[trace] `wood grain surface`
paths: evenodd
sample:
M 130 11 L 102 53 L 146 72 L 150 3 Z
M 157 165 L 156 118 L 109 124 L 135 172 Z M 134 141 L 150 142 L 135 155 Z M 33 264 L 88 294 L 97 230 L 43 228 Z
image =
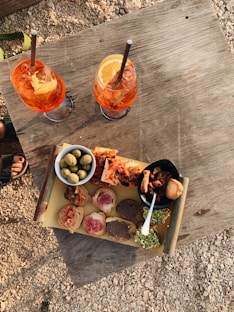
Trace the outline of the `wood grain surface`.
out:
M 5 16 L 15 12 L 19 10 L 40 2 L 40 0 L 1 0 L 0 7 L 0 17 L 4 17 Z
M 53 145 L 65 142 L 80 144 L 93 148 L 97 145 L 118 149 L 121 155 L 146 162 L 167 158 L 174 162 L 183 176 L 189 177 L 190 181 L 181 228 L 179 234 L 178 246 L 190 243 L 209 234 L 213 234 L 233 225 L 234 179 L 233 175 L 234 167 L 233 149 L 234 145 L 234 65 L 232 57 L 210 2 L 206 0 L 169 0 L 149 8 L 143 9 L 123 17 L 80 32 L 73 36 L 38 49 L 37 57 L 50 65 L 64 77 L 68 92 L 72 95 L 75 102 L 75 110 L 64 123 L 52 123 L 45 119 L 43 115 L 27 110 L 14 92 L 9 79 L 10 66 L 14 58 L 5 61 L 0 64 L 0 88 L 32 170 L 35 182 L 40 189 L 49 155 Z M 129 37 L 134 41 L 130 53 L 130 58 L 136 67 L 139 81 L 139 95 L 128 116 L 117 122 L 109 122 L 102 117 L 93 96 L 93 79 L 98 63 L 107 55 L 113 53 L 123 53 L 126 41 Z M 86 250 L 86 241 L 82 237 L 75 247 L 73 260 L 83 264 L 96 262 L 95 271 L 99 277 L 107 273 L 98 259 L 101 250 L 108 251 L 111 259 L 122 252 L 107 247 L 103 241 L 101 246 L 97 246 L 95 241 L 90 240 L 93 249 Z M 128 253 L 123 251 L 123 259 L 118 258 L 113 265 L 115 270 L 151 257 L 150 251 L 140 254 L 134 249 Z M 73 246 L 77 236 L 73 236 L 69 242 L 68 235 L 60 231 L 55 231 L 62 245 Z M 63 256 L 69 258 L 66 247 Z M 70 267 L 75 275 L 75 263 Z M 77 269 L 77 280 L 80 273 Z

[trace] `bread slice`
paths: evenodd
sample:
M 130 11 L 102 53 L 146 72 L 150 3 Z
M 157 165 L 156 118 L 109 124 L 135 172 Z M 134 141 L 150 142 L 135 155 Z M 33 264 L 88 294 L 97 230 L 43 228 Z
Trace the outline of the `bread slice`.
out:
M 119 242 L 126 241 L 130 239 L 132 239 L 136 232 L 136 226 L 133 222 L 117 217 L 109 217 L 107 218 L 106 219 L 106 232 L 110 238 L 114 241 Z
M 79 185 L 77 186 L 67 186 L 66 190 L 64 194 L 64 197 L 70 201 L 73 205 L 84 205 L 91 202 L 91 197 L 84 185 Z
M 121 201 L 120 201 L 117 206 L 116 209 L 118 216 L 122 218 L 132 222 L 137 225 L 143 222 L 144 221 L 143 214 L 143 208 L 139 203 L 132 199 L 125 199 Z
M 82 226 L 86 232 L 88 234 L 92 236 L 98 237 L 104 234 L 105 232 L 106 224 L 106 220 L 105 222 L 106 217 L 104 213 L 102 212 L 92 212 L 91 214 L 87 215 L 84 219 L 82 223 Z
M 58 224 L 62 226 L 65 230 L 66 229 L 72 234 L 79 228 L 83 219 L 84 213 L 84 208 L 81 206 L 77 207 L 72 205 L 66 205 L 59 210 L 57 218 Z
M 109 187 L 102 187 L 98 189 L 92 197 L 92 204 L 103 212 L 108 215 L 115 206 L 117 197 L 115 191 Z
M 107 148 L 105 148 L 97 146 L 93 152 L 96 160 L 96 168 L 94 174 L 91 179 L 90 182 L 96 185 L 104 186 L 109 185 L 106 183 L 101 181 L 101 178 L 103 171 L 106 159 L 114 159 L 116 156 L 118 152 L 118 150 Z
M 132 160 L 120 159 L 114 158 L 116 159 L 106 159 L 104 169 L 101 177 L 101 181 L 107 183 L 111 185 L 120 185 L 132 187 L 136 187 L 138 183 L 138 179 L 140 175 L 141 171 L 141 169 L 138 162 Z

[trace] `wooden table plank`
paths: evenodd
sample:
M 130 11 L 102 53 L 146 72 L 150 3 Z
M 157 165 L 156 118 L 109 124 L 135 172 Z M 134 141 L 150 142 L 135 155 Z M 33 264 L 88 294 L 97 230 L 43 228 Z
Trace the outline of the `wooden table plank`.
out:
M 39 0 L 1 0 L 0 9 L 0 17 L 4 17 L 5 16 L 15 12 L 21 9 L 23 9 L 27 7 L 37 3 L 41 1 Z
M 0 64 L 1 75 L 0 80 L 0 88 L 29 162 L 35 181 L 40 189 L 48 159 L 52 146 L 63 142 L 82 144 L 92 148 L 97 145 L 110 147 L 118 149 L 120 155 L 147 162 L 169 157 L 175 163 L 182 174 L 190 179 L 189 187 L 178 245 L 188 244 L 198 239 L 233 225 L 234 178 L 232 173 L 234 169 L 233 147 L 234 119 L 233 90 L 234 66 L 232 57 L 209 0 L 169 0 L 149 8 L 140 10 L 116 20 L 97 26 L 38 49 L 37 57 L 55 68 L 64 78 L 69 92 L 73 96 L 76 106 L 74 111 L 65 122 L 56 124 L 48 121 L 41 115 L 30 111 L 19 100 L 14 92 L 9 80 L 9 67 L 14 58 L 5 61 Z M 134 40 L 130 56 L 136 67 L 139 79 L 139 95 L 128 116 L 117 122 L 106 121 L 101 115 L 92 94 L 93 79 L 97 65 L 103 57 L 111 53 L 122 53 L 127 38 Z M 108 273 L 98 263 L 98 252 L 103 249 L 109 250 L 103 242 L 97 246 L 95 241 L 90 240 L 93 250 L 92 254 L 85 250 L 85 242 L 82 237 L 77 245 L 77 235 L 72 237 L 70 242 L 67 234 L 56 231 L 59 241 L 66 246 L 78 246 L 71 251 L 76 254 L 76 261 L 82 262 L 83 268 L 88 257 L 92 263 L 96 261 L 95 268 L 99 277 Z M 126 266 L 154 256 L 149 252 L 141 253 L 135 250 L 122 259 Z M 109 253 L 110 259 L 120 252 L 112 249 Z M 113 265 L 112 269 L 119 270 L 123 263 Z M 75 273 L 76 267 L 73 262 L 71 269 Z M 69 253 L 63 257 L 69 261 Z

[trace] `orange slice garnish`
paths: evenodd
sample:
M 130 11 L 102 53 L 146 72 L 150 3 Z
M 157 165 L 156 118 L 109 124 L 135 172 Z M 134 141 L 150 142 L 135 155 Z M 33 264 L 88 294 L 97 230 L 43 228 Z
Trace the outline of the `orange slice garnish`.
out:
M 103 85 L 107 85 L 113 78 L 117 73 L 120 70 L 123 56 L 121 55 L 111 55 L 103 60 L 100 64 L 98 70 L 98 77 L 101 82 Z

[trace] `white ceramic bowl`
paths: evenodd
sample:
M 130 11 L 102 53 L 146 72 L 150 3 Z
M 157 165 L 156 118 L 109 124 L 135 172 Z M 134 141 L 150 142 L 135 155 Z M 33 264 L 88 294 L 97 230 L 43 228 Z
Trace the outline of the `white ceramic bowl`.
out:
M 54 165 L 56 174 L 59 179 L 64 183 L 68 185 L 74 186 L 79 185 L 85 184 L 87 182 L 91 179 L 95 171 L 96 167 L 96 161 L 94 156 L 92 152 L 87 148 L 81 145 L 70 145 L 62 150 L 56 157 Z M 92 158 L 91 169 L 89 170 L 87 175 L 86 178 L 82 179 L 80 179 L 77 183 L 73 183 L 69 182 L 66 178 L 62 176 L 61 172 L 60 163 L 61 159 L 64 158 L 67 153 L 71 153 L 71 152 L 76 149 L 79 149 L 82 153 L 83 154 L 89 154 Z

